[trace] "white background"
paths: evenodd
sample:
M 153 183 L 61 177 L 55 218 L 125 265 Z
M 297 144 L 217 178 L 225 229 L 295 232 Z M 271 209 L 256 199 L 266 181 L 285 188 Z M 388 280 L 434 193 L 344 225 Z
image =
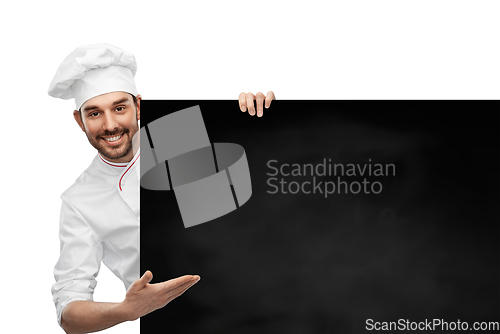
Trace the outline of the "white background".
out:
M 2 4 L 1 35 L 1 73 L 2 157 L 1 172 L 2 206 L 1 258 L 2 262 L 1 289 L 2 318 L 0 331 L 7 333 L 63 333 L 57 324 L 50 288 L 53 283 L 52 270 L 59 253 L 58 228 L 60 195 L 90 163 L 96 153 L 72 118 L 73 102 L 51 98 L 47 94 L 48 86 L 60 62 L 78 46 L 103 42 L 113 44 L 133 53 L 138 61 L 137 86 L 144 99 L 236 99 L 241 91 L 274 91 L 278 99 L 500 99 L 500 1 L 324 1 L 178 1 L 174 2 L 88 0 L 79 2 L 61 1 L 21 1 Z M 95 295 L 98 301 L 121 301 L 125 293 L 122 283 L 103 267 Z M 137 322 L 118 325 L 107 333 L 138 333 L 139 327 Z

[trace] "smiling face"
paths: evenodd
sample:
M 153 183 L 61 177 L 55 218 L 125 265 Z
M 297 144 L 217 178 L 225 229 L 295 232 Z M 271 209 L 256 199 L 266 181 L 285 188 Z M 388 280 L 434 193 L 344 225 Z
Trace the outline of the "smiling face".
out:
M 100 95 L 86 101 L 81 107 L 81 113 L 75 109 L 74 114 L 75 119 L 81 128 L 86 134 L 91 145 L 98 150 L 101 155 L 110 161 L 115 162 L 129 162 L 133 159 L 132 140 L 133 136 L 138 130 L 138 121 L 140 118 L 140 95 L 136 96 L 137 106 L 135 103 L 131 94 L 123 92 L 114 92 Z

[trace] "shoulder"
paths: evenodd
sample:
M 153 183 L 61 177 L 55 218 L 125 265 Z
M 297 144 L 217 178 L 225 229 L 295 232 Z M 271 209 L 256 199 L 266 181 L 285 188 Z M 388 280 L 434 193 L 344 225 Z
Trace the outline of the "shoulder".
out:
M 82 195 L 82 193 L 85 193 L 94 188 L 97 183 L 99 183 L 98 178 L 99 173 L 97 173 L 98 162 L 96 156 L 92 162 L 67 190 L 62 193 L 61 198 L 70 200 L 75 199 Z

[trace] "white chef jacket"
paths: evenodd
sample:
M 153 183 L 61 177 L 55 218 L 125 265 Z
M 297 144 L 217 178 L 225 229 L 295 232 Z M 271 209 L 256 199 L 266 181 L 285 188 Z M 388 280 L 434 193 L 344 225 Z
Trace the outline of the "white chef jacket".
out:
M 116 163 L 107 161 L 99 153 L 92 163 L 80 176 L 73 185 L 61 195 L 62 205 L 60 220 L 60 257 L 54 269 L 54 275 L 56 282 L 52 287 L 53 298 L 56 308 L 58 321 L 61 325 L 61 314 L 67 303 L 78 300 L 93 300 L 93 292 L 97 283 L 95 279 L 99 272 L 101 261 L 124 283 L 126 290 L 139 276 L 139 247 L 140 209 L 139 186 L 140 150 L 129 163 Z

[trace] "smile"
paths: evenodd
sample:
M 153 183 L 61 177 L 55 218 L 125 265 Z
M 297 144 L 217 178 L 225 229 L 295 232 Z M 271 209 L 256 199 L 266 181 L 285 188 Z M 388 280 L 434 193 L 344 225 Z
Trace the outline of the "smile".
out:
M 122 142 L 123 134 L 121 134 L 116 136 L 110 137 L 106 137 L 108 138 L 102 137 L 109 145 L 116 145 Z

